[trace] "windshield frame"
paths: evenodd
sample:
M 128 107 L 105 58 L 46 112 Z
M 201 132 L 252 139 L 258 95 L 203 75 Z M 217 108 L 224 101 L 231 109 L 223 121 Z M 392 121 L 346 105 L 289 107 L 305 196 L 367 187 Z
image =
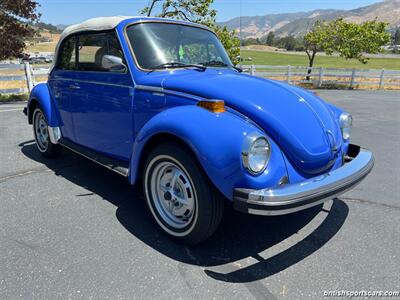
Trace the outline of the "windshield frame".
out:
M 197 28 L 211 32 L 219 41 L 222 44 L 218 37 L 216 33 L 207 26 L 195 23 L 186 23 L 178 21 L 170 20 L 160 20 L 154 19 L 156 20 L 141 20 L 132 22 L 126 25 L 125 26 L 123 31 L 124 37 L 134 61 L 135 65 L 137 69 L 146 72 L 158 72 L 162 71 L 163 72 L 167 70 L 181 70 L 186 69 L 181 67 L 172 68 L 149 69 L 141 67 L 137 60 L 137 58 L 134 51 L 128 36 L 127 31 L 129 27 L 144 23 L 161 23 L 172 24 Z M 226 50 L 222 45 L 227 55 L 230 64 L 224 68 L 233 68 L 234 66 Z M 214 68 L 214 66 L 204 66 L 210 68 Z M 222 67 L 217 67 L 220 68 Z

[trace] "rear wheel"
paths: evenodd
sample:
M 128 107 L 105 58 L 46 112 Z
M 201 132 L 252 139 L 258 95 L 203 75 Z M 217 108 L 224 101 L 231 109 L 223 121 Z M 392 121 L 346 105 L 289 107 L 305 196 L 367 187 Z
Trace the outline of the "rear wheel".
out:
M 219 193 L 212 185 L 206 176 L 193 159 L 191 155 L 177 144 L 167 143 L 156 147 L 149 155 L 145 164 L 143 180 L 146 201 L 154 218 L 162 229 L 168 234 L 174 238 L 184 242 L 193 244 L 198 243 L 204 240 L 214 233 L 220 223 L 222 217 L 224 205 L 223 200 Z
M 54 144 L 50 141 L 48 129 L 48 124 L 43 112 L 39 106 L 34 110 L 33 117 L 33 127 L 34 135 L 37 147 L 43 156 L 48 157 L 55 157 L 60 154 L 62 148 L 59 144 Z

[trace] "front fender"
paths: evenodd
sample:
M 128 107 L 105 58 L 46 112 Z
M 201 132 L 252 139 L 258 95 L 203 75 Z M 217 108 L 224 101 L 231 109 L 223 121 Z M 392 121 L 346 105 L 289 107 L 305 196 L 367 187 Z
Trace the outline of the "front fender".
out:
M 56 108 L 51 96 L 51 94 L 47 83 L 40 83 L 33 88 L 30 95 L 27 107 L 28 108 L 27 112 L 29 124 L 32 124 L 32 120 L 33 110 L 34 106 L 32 105 L 36 100 L 42 109 L 48 123 L 49 127 L 58 127 L 60 126 Z
M 138 176 L 140 160 L 145 159 L 147 153 L 142 153 L 146 143 L 154 136 L 161 133 L 174 135 L 184 142 L 189 146 L 211 181 L 228 199 L 233 199 L 233 191 L 234 187 L 263 188 L 276 185 L 282 177 L 286 175 L 286 169 L 282 154 L 276 143 L 270 139 L 271 147 L 271 156 L 269 164 L 264 173 L 258 176 L 251 176 L 243 167 L 241 161 L 241 151 L 244 137 L 248 134 L 256 131 L 265 134 L 256 127 L 235 114 L 228 112 L 216 114 L 194 105 L 188 105 L 171 108 L 156 115 L 145 124 L 138 134 L 134 144 L 130 170 L 130 180 L 133 185 Z

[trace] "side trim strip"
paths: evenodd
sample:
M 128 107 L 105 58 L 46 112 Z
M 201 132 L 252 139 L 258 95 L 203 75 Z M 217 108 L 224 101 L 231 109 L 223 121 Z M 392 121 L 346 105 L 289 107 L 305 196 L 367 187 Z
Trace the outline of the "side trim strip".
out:
M 49 81 L 61 80 L 64 81 L 71 81 L 83 83 L 95 84 L 99 85 L 112 86 L 126 88 L 132 88 L 132 86 L 128 85 L 117 84 L 111 83 L 101 82 L 97 81 L 83 80 L 68 78 L 55 77 L 54 79 L 49 79 Z
M 193 100 L 197 102 L 198 101 L 204 100 L 204 98 L 197 96 L 181 92 L 172 90 L 165 89 L 161 87 L 152 86 L 144 85 L 136 85 L 134 88 L 138 90 L 148 91 L 151 92 L 158 93 L 162 93 L 166 94 L 179 96 L 187 98 Z
M 154 92 L 164 93 L 164 89 L 161 87 L 152 86 L 142 85 L 137 85 L 133 88 L 140 90 Z

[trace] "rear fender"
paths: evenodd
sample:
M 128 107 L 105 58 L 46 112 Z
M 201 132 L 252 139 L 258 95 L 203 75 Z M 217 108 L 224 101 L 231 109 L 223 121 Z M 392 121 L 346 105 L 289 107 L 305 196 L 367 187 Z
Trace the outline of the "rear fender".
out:
M 60 126 L 56 108 L 49 89 L 47 83 L 40 83 L 33 88 L 30 94 L 29 101 L 27 106 L 27 110 L 28 120 L 29 124 L 32 124 L 33 111 L 37 104 L 39 104 L 41 108 L 50 127 L 58 127 Z
M 264 173 L 258 176 L 251 176 L 243 167 L 241 161 L 241 153 L 244 137 L 248 134 L 254 132 L 265 134 L 256 127 L 233 113 L 228 112 L 216 114 L 194 105 L 173 107 L 156 115 L 145 124 L 138 134 L 133 147 L 129 178 L 133 185 L 142 172 L 141 167 L 149 151 L 143 151 L 147 143 L 156 136 L 162 134 L 172 135 L 186 144 L 190 149 L 213 184 L 229 199 L 233 199 L 233 189 L 237 187 L 258 188 L 275 186 L 283 176 L 286 176 L 286 169 L 282 154 L 275 142 L 270 139 L 271 147 L 272 148 L 270 162 Z

